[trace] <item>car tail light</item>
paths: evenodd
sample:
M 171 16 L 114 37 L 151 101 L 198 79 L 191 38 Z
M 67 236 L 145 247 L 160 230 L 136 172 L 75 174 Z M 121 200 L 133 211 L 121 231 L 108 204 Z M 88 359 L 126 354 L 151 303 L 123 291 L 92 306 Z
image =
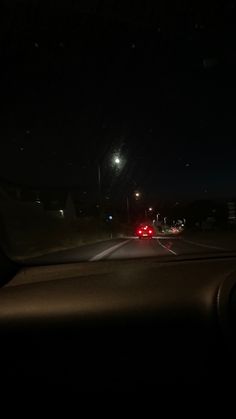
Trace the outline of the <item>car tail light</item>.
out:
M 142 231 L 140 230 L 139 229 L 138 234 L 142 234 Z
M 151 230 L 149 230 L 149 234 L 152 234 L 154 232 Z

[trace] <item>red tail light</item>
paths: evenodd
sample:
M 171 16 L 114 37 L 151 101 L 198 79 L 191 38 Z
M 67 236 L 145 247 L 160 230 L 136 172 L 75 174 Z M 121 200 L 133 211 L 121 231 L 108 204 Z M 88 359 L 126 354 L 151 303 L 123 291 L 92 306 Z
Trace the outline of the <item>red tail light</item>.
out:
M 142 234 L 142 231 L 140 230 L 138 230 L 138 234 Z
M 150 235 L 151 234 L 154 232 L 151 230 L 148 231 Z

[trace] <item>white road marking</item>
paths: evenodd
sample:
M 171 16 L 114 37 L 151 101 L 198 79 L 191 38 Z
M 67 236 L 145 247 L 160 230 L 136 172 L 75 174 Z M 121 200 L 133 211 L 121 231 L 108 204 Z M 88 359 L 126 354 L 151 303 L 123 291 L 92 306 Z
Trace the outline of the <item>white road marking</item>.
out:
M 119 248 L 123 246 L 127 243 L 131 241 L 131 239 L 130 239 L 123 241 L 123 242 L 113 246 L 96 255 L 89 259 L 89 261 L 97 261 L 102 259 L 109 255 Z
M 206 248 L 221 250 L 228 250 L 226 249 L 225 248 L 216 246 L 208 245 L 201 243 L 188 240 L 182 239 L 181 239 L 183 242 L 195 245 L 196 246 L 198 246 Z
M 175 240 L 181 238 L 177 236 L 154 236 L 152 237 L 156 239 L 167 240 Z
M 166 246 L 161 243 L 159 239 L 158 240 L 159 245 L 167 250 L 171 253 L 175 255 L 177 255 L 177 253 L 170 249 Z
M 181 238 L 177 236 L 152 236 L 152 240 L 153 239 L 159 240 L 157 239 L 166 240 L 175 240 Z M 127 236 L 124 238 L 135 239 L 139 239 L 139 237 L 137 236 Z

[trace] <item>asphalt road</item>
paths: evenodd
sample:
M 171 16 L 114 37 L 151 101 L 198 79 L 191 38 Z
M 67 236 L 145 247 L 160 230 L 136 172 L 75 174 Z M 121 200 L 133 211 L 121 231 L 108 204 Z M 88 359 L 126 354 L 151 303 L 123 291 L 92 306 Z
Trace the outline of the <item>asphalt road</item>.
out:
M 134 237 L 129 237 L 122 239 L 109 240 L 79 247 L 74 249 L 64 250 L 33 258 L 24 262 L 28 264 L 52 264 L 82 261 L 90 261 L 122 259 L 132 258 L 155 257 L 169 256 L 174 257 L 182 255 L 193 255 L 203 253 L 221 252 L 227 250 L 226 248 L 187 240 L 181 237 L 156 237 L 152 239 L 144 239 L 140 240 Z

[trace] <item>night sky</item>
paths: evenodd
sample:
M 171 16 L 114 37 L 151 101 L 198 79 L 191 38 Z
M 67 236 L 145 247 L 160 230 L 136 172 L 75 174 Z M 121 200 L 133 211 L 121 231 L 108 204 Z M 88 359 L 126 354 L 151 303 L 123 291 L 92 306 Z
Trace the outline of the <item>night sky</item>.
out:
M 103 186 L 107 193 L 121 194 L 138 188 L 150 199 L 178 200 L 236 196 L 236 169 L 235 56 L 235 1 L 205 2 L 178 2 L 178 8 L 170 2 L 164 6 L 151 1 L 135 7 L 135 2 L 101 1 L 74 2 L 4 1 L 1 6 L 0 20 L 1 30 L 1 61 L 0 72 L 1 94 L 1 134 L 0 176 L 10 181 L 31 185 L 66 186 L 76 186 L 92 194 L 97 190 L 97 163 L 101 165 Z M 122 161 L 120 170 L 115 169 L 111 163 L 114 155 L 119 155 Z

